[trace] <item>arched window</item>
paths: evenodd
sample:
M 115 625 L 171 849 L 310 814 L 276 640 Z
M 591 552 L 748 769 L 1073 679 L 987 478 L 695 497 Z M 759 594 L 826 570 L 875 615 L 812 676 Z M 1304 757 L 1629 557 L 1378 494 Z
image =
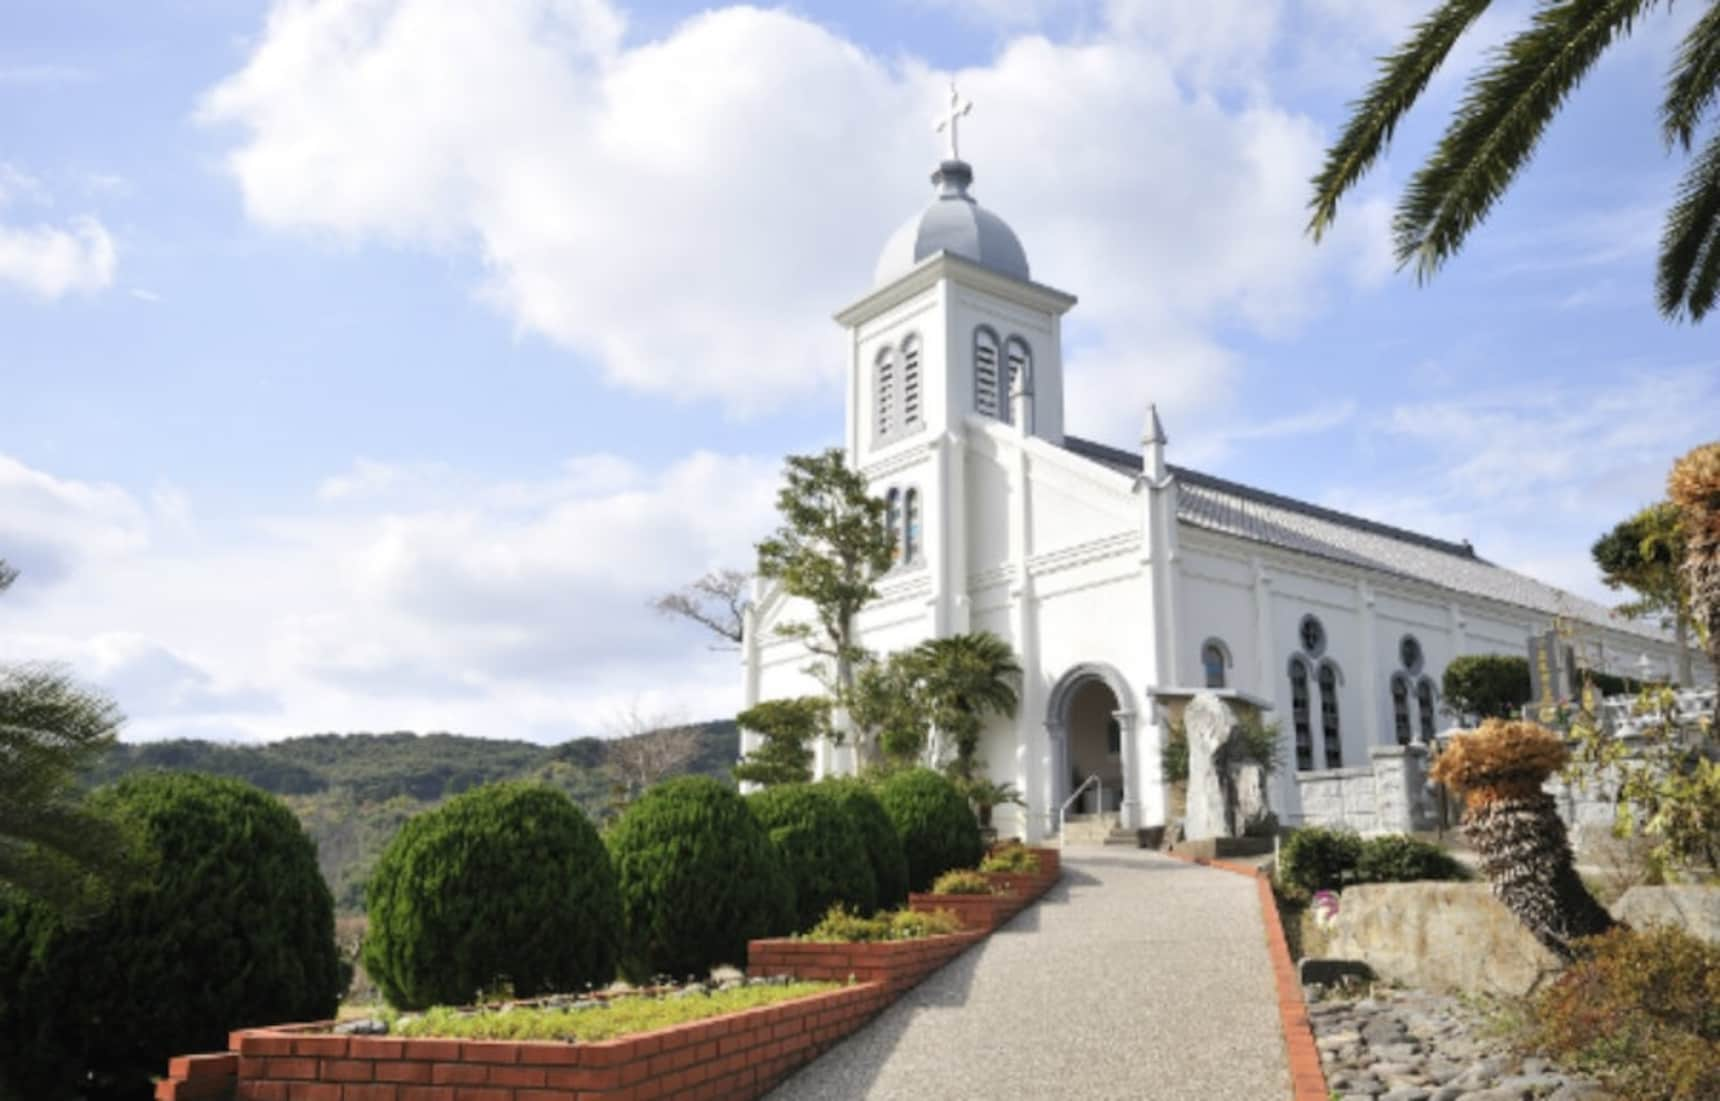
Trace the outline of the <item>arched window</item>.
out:
M 892 348 L 884 347 L 879 350 L 875 362 L 875 439 L 880 442 L 887 440 L 895 430 L 897 411 L 896 376 L 894 354 Z
M 903 500 L 903 516 L 902 557 L 904 561 L 911 563 L 917 561 L 921 554 L 921 513 L 920 496 L 917 489 L 910 488 L 905 492 Z
M 1338 676 L 1336 667 L 1330 660 L 1320 663 L 1318 678 L 1321 691 L 1321 713 L 1324 755 L 1324 767 L 1330 769 L 1342 767 L 1342 751 L 1338 694 Z
M 1410 690 L 1407 678 L 1400 673 L 1393 675 L 1390 682 L 1395 736 L 1399 745 L 1409 745 L 1412 736 L 1409 706 Z
M 1205 686 L 1209 688 L 1224 688 L 1226 684 L 1226 669 L 1228 662 L 1225 650 L 1222 644 L 1216 640 L 1208 640 L 1201 648 L 1201 661 L 1205 677 Z
M 1007 385 L 1001 418 L 1007 422 L 1012 420 L 1014 402 L 1013 398 L 1019 394 L 1030 394 L 1032 390 L 1032 352 L 1026 341 L 1017 336 L 1011 336 L 1007 342 L 1006 353 L 1008 372 Z
M 917 334 L 911 332 L 903 340 L 901 346 L 902 376 L 902 395 L 901 422 L 904 430 L 910 430 L 920 426 L 922 419 L 922 396 L 920 370 L 920 340 Z
M 1419 708 L 1420 732 L 1421 741 L 1431 743 L 1434 739 L 1436 731 L 1435 697 L 1432 679 L 1423 677 L 1417 687 L 1417 696 Z
M 900 563 L 903 558 L 903 552 L 901 528 L 901 492 L 893 486 L 885 495 L 887 524 L 891 536 L 893 561 Z
M 1291 657 L 1289 664 L 1293 723 L 1295 740 L 1296 766 L 1298 770 L 1310 770 L 1314 768 L 1310 712 L 1310 699 L 1308 669 L 1306 662 L 1299 657 Z
M 1000 400 L 1000 389 L 997 336 L 989 327 L 981 326 L 974 331 L 974 406 L 976 413 L 984 416 L 996 418 L 1004 406 Z

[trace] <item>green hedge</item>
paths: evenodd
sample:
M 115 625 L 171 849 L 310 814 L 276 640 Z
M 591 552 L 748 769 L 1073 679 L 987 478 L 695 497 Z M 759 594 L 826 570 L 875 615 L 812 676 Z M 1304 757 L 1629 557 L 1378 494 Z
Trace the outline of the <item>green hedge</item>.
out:
M 938 876 L 951 869 L 976 867 L 984 852 L 977 820 L 970 806 L 948 779 L 930 769 L 918 768 L 890 775 L 878 788 L 879 800 L 901 839 L 907 864 L 910 891 L 926 891 Z
M 1280 846 L 1276 876 L 1280 887 L 1293 894 L 1308 895 L 1321 890 L 1339 890 L 1349 885 L 1430 880 L 1456 880 L 1469 878 L 1463 866 L 1437 845 L 1401 835 L 1385 835 L 1363 839 L 1351 831 L 1312 827 L 1295 830 Z
M 908 891 L 908 870 L 901 839 L 873 788 L 855 777 L 827 778 L 821 786 L 826 787 L 850 818 L 862 841 L 874 876 L 878 907 L 888 909 L 905 903 Z
M 1449 662 L 1442 676 L 1441 688 L 1445 705 L 1457 714 L 1465 716 L 1515 718 L 1531 696 L 1531 675 L 1526 657 L 1488 654 L 1460 656 Z
M 546 786 L 502 782 L 475 789 L 408 820 L 386 848 L 366 889 L 368 926 L 364 949 L 365 969 L 392 1005 L 406 1009 L 471 1002 L 475 993 L 508 985 L 517 997 L 572 990 L 613 979 L 619 950 L 621 918 L 615 875 L 597 832 L 567 794 Z
M 832 905 L 841 904 L 864 914 L 877 909 L 877 885 L 866 850 L 854 822 L 829 789 L 819 784 L 782 784 L 747 796 L 748 806 L 768 834 L 794 887 L 796 902 L 796 932 L 813 927 Z
M 71 926 L 43 907 L 0 896 L 0 1098 L 117 1098 L 149 1096 L 149 1076 L 162 1074 L 170 1056 L 224 1049 L 230 1029 L 331 1017 L 342 993 L 331 897 L 320 875 L 313 846 L 284 804 L 248 783 L 190 773 L 139 773 L 91 796 L 91 808 L 125 821 L 154 862 L 149 874 L 121 889 L 100 914 Z
M 767 834 L 738 794 L 709 777 L 681 777 L 656 785 L 630 804 L 606 836 L 617 876 L 623 912 L 623 969 L 633 978 L 702 976 L 718 964 L 743 965 L 747 940 L 794 931 L 794 889 Z

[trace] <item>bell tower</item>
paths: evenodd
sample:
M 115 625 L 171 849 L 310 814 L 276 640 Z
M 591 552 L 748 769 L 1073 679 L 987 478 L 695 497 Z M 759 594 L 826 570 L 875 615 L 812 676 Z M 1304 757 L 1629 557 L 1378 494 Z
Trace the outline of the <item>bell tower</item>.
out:
M 1063 426 L 1061 318 L 1077 301 L 1073 296 L 1032 281 L 1025 251 L 1010 225 L 972 198 L 973 168 L 959 156 L 959 126 L 973 108 L 951 85 L 947 107 L 933 122 L 946 141 L 942 159 L 932 174 L 933 198 L 889 239 L 876 265 L 873 288 L 837 316 L 847 339 L 846 445 L 852 462 L 871 479 L 873 490 L 890 502 L 900 533 L 902 570 L 927 569 L 935 637 L 967 629 L 962 476 L 968 432 L 1007 430 L 1061 443 Z

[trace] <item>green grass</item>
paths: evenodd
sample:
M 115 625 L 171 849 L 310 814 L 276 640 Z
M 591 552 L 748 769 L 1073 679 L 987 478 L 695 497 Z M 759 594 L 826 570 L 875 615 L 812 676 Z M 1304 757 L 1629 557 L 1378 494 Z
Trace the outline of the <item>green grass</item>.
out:
M 505 1011 L 486 1010 L 474 1013 L 443 1007 L 432 1008 L 419 1017 L 397 1021 L 391 1031 L 392 1035 L 479 1040 L 598 1042 L 781 1003 L 840 988 L 840 984 L 829 982 L 798 982 L 785 985 L 749 986 L 676 998 L 626 997 L 611 1000 L 598 1008 L 568 1009 L 521 1007 Z

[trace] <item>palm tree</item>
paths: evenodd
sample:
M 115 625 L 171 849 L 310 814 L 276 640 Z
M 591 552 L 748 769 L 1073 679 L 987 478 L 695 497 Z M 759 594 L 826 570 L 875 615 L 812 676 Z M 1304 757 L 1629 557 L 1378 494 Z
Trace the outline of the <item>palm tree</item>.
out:
M 960 778 L 971 778 L 979 737 L 988 716 L 1013 717 L 1020 702 L 1018 684 L 1022 671 L 1009 645 L 993 633 L 981 631 L 925 641 L 914 650 L 923 700 L 935 729 L 953 738 L 956 754 L 949 768 Z
M 1399 265 L 1414 263 L 1418 277 L 1425 280 L 1456 252 L 1531 158 L 1549 123 L 1605 50 L 1627 34 L 1657 0 L 1540 0 L 1529 27 L 1510 40 L 1470 79 L 1462 101 L 1438 145 L 1409 182 L 1393 221 Z M 1380 74 L 1358 103 L 1315 181 L 1309 232 L 1318 240 L 1333 224 L 1338 203 L 1386 148 L 1399 121 L 1423 92 L 1460 37 L 1490 5 L 1488 0 L 1442 0 L 1396 52 L 1382 59 Z M 1657 277 L 1658 305 L 1668 319 L 1702 320 L 1720 297 L 1720 129 L 1708 134 L 1685 173 L 1665 220 Z M 1661 109 L 1661 132 L 1668 147 L 1690 152 L 1720 96 L 1720 0 L 1707 0 L 1706 9 L 1687 33 L 1674 58 Z
M 75 789 L 76 776 L 114 745 L 121 717 L 112 701 L 78 686 L 58 670 L 38 666 L 0 667 L 0 901 L 9 893 L 35 898 L 65 913 L 76 913 L 98 900 L 101 885 L 127 873 L 131 849 L 120 827 L 83 810 Z M 0 560 L 0 592 L 8 587 L 17 574 Z
M 1702 628 L 1709 658 L 1720 676 L 1720 440 L 1694 448 L 1674 464 L 1668 479 L 1668 495 L 1682 511 L 1685 543 L 1683 568 L 1692 617 Z M 1716 729 L 1720 729 L 1720 695 L 1716 697 Z
M 1566 833 L 1552 797 L 1541 788 L 1546 779 L 1568 760 L 1568 750 L 1557 734 L 1534 723 L 1488 718 L 1476 730 L 1456 734 L 1435 762 L 1431 775 L 1436 782 L 1460 791 L 1465 799 L 1464 834 L 1476 850 L 1495 896 L 1550 950 L 1568 961 L 1576 956 L 1575 940 L 1607 931 L 1615 922 L 1589 893 L 1576 872 Z

